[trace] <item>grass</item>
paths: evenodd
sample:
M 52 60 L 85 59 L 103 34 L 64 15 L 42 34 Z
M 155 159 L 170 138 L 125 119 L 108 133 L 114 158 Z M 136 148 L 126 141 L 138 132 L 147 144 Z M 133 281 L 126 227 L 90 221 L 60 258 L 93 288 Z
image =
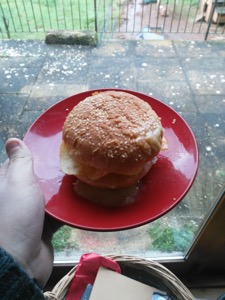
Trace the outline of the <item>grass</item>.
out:
M 168 5 L 169 11 L 171 13 L 178 18 L 185 18 L 190 17 L 190 16 L 194 18 L 198 12 L 200 3 L 200 0 L 160 0 L 160 5 Z
M 96 11 L 95 9 L 94 0 L 1 0 L 0 5 L 0 17 L 2 21 L 0 27 L 1 32 L 8 35 L 9 38 L 19 38 L 24 35 L 27 39 L 35 34 L 35 38 L 42 38 L 48 30 L 54 29 L 57 30 L 95 30 L 95 16 L 97 20 L 98 31 L 106 27 L 112 28 L 115 24 L 115 16 L 119 16 L 122 11 L 122 7 L 126 1 L 122 0 L 96 0 Z
M 175 6 L 179 8 L 180 7 L 184 6 L 185 7 L 195 6 L 199 6 L 200 2 L 199 0 L 160 0 L 160 4 L 165 4 L 163 5 L 167 4 L 171 6 L 171 7 Z
M 96 30 L 96 25 L 100 37 L 112 37 L 115 30 L 121 23 L 123 19 L 123 10 L 132 0 L 0 0 L 0 35 L 4 38 L 10 38 L 15 39 L 19 38 L 26 39 L 44 39 L 46 34 L 50 30 Z M 195 19 L 199 6 L 200 0 L 161 0 L 161 5 L 168 4 L 169 10 L 174 17 L 186 20 L 190 18 Z

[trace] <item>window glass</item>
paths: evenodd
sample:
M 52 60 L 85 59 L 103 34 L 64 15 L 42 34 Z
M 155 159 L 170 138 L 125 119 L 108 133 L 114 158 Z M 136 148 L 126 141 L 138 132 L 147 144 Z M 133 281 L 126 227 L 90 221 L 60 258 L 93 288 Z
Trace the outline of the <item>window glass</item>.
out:
M 110 232 L 98 232 L 72 228 L 68 226 L 64 226 L 60 230 L 54 237 L 55 261 L 77 261 L 82 254 L 93 252 L 100 254 L 125 254 L 136 255 L 144 257 L 153 258 L 183 256 L 189 247 L 194 238 L 196 232 L 211 204 L 206 202 L 206 197 L 203 196 L 201 202 L 196 189 L 196 183 L 186 198 L 172 210 L 161 218 L 150 223 L 136 228 L 126 230 Z
M 128 254 L 160 259 L 161 258 L 182 257 L 191 245 L 200 226 L 205 219 L 225 181 L 225 165 L 219 158 L 221 149 L 215 145 L 220 142 L 210 135 L 206 143 L 203 143 L 202 138 L 199 142 L 200 157 L 201 157 L 198 173 L 195 182 L 186 197 L 173 209 L 168 213 L 159 219 L 151 223 L 133 229 L 111 232 L 96 232 L 72 228 L 68 226 L 64 226 L 54 237 L 55 261 L 77 261 L 83 253 L 95 252 L 99 254 Z M 214 135 L 221 133 L 217 131 Z M 213 150 L 211 147 L 213 142 Z

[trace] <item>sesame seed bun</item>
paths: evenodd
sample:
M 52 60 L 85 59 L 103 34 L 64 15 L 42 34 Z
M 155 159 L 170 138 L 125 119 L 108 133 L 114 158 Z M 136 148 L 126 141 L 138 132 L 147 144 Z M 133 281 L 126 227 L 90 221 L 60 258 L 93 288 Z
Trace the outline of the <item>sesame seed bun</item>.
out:
M 62 143 L 60 148 L 61 168 L 67 174 L 75 175 L 78 179 L 91 185 L 103 188 L 119 188 L 131 185 L 146 175 L 152 165 L 153 160 L 157 155 L 161 149 L 163 142 L 163 130 L 160 119 L 152 109 L 148 103 L 131 94 L 120 91 L 108 91 L 97 93 L 85 99 L 73 108 L 67 117 L 63 127 Z

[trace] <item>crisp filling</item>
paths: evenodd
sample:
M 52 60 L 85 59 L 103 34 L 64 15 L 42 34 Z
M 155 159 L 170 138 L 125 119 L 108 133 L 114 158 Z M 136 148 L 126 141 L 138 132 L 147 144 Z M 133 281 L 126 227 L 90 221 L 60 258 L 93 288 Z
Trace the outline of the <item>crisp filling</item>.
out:
M 61 166 L 65 174 L 71 175 L 89 178 L 91 180 L 97 180 L 111 173 L 108 173 L 110 172 L 104 170 L 98 169 L 97 168 L 86 165 L 74 160 L 70 154 L 64 142 L 63 141 L 60 147 L 61 165 Z M 143 168 L 140 168 L 140 170 L 138 170 L 134 173 L 129 173 L 121 174 L 120 172 L 120 175 L 132 176 L 137 174 L 142 171 Z

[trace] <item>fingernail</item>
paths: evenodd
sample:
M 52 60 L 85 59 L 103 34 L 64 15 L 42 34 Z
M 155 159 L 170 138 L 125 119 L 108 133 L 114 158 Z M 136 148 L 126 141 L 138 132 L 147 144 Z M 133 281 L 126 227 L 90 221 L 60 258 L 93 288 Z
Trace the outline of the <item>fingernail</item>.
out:
M 7 143 L 6 146 L 6 150 L 9 151 L 16 150 L 20 148 L 21 147 L 19 142 L 17 141 L 11 141 Z

